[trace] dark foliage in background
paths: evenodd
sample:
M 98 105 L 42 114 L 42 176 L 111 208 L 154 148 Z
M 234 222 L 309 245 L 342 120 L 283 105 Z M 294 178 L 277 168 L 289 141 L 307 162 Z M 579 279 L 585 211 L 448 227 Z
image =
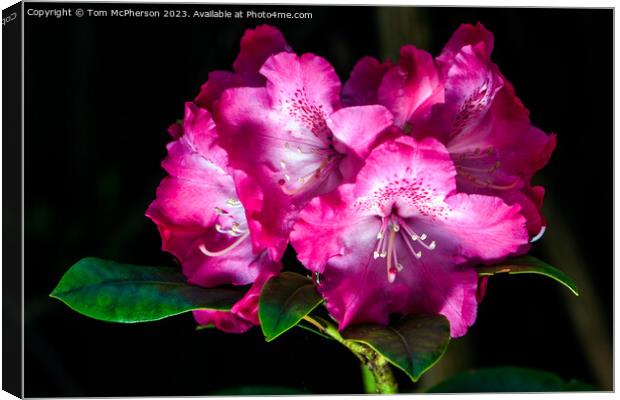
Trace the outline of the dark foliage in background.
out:
M 266 22 L 279 27 L 296 53 L 313 52 L 330 60 L 343 82 L 357 59 L 365 55 L 381 56 L 387 51 L 380 38 L 386 38 L 382 17 L 403 14 L 403 8 L 282 6 L 277 9 L 313 12 L 312 20 L 265 20 L 88 18 L 37 19 L 25 17 L 25 317 L 25 396 L 199 395 L 239 385 L 277 385 L 301 388 L 313 393 L 357 393 L 362 387 L 357 360 L 345 349 L 302 330 L 294 330 L 267 344 L 258 328 L 243 335 L 229 335 L 213 330 L 198 331 L 190 314 L 148 324 L 126 325 L 105 323 L 85 318 L 47 296 L 69 266 L 87 255 L 146 265 L 174 265 L 173 257 L 160 251 L 160 234 L 144 213 L 164 172 L 159 165 L 166 152 L 167 126 L 182 116 L 184 102 L 193 99 L 210 70 L 231 68 L 244 30 Z M 530 111 L 535 125 L 558 134 L 558 147 L 547 168 L 535 180 L 546 185 L 549 231 L 532 253 L 554 261 L 554 254 L 568 246 L 580 256 L 591 288 L 569 302 L 558 284 L 535 276 L 493 277 L 476 323 L 465 338 L 453 342 L 436 370 L 454 372 L 466 368 L 505 365 L 540 368 L 598 385 L 610 391 L 611 362 L 596 370 L 592 348 L 611 349 L 612 294 L 612 10 L 426 8 L 414 10 L 427 32 L 425 43 L 416 43 L 436 56 L 459 23 L 480 21 L 496 35 L 494 58 Z M 570 317 L 574 304 L 596 298 L 602 325 L 589 325 L 588 319 Z M 273 9 L 277 7 L 194 5 L 188 9 Z M 398 375 L 403 392 L 414 387 L 404 376 Z M 91 4 L 82 8 L 110 9 L 111 5 Z M 294 255 L 287 253 L 284 264 L 295 265 Z M 133 4 L 134 10 L 165 7 Z M 59 5 L 37 3 L 36 8 L 51 8 Z M 406 44 L 392 40 L 391 49 Z

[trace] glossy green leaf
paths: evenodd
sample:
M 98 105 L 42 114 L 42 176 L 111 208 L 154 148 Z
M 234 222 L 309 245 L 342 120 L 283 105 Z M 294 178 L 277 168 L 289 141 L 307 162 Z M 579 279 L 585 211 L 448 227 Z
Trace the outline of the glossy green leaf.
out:
M 460 373 L 430 388 L 427 392 L 437 393 L 492 392 L 538 392 L 561 391 L 594 391 L 594 387 L 576 380 L 566 381 L 554 373 L 533 369 L 514 367 L 500 367 L 498 368 L 489 368 L 470 371 Z
M 450 328 L 448 320 L 442 315 L 410 315 L 403 317 L 400 321 L 390 326 L 384 326 L 373 324 L 362 324 L 350 326 L 344 330 L 343 335 L 345 339 L 363 343 L 369 346 L 382 355 L 394 365 L 404 371 L 412 380 L 416 381 L 442 357 L 446 350 L 450 340 Z
M 188 284 L 181 272 L 175 268 L 142 266 L 118 263 L 95 258 L 84 258 L 71 267 L 65 274 L 50 296 L 59 299 L 76 311 L 87 316 L 104 321 L 130 323 L 152 321 L 195 310 L 208 309 L 227 310 L 243 296 L 243 291 L 226 288 L 205 288 Z
M 268 280 L 262 290 L 259 302 L 259 318 L 263 332 L 267 341 L 271 341 L 297 324 L 323 301 L 316 289 L 313 282 L 308 278 L 299 274 L 291 272 L 284 272 Z
M 543 275 L 551 278 L 562 284 L 572 291 L 575 295 L 579 295 L 577 286 L 574 281 L 563 272 L 539 259 L 531 256 L 523 256 L 519 257 L 510 258 L 499 264 L 490 266 L 482 266 L 477 268 L 479 276 L 488 276 L 500 273 L 519 274 L 530 273 Z

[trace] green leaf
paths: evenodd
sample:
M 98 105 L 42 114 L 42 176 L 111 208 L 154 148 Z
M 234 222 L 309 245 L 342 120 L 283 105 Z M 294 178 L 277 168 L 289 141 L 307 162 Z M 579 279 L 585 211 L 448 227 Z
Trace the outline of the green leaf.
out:
M 130 323 L 152 321 L 195 310 L 206 309 L 227 310 L 244 295 L 242 291 L 225 288 L 204 288 L 188 284 L 182 274 L 176 268 L 141 266 L 117 263 L 96 258 L 84 258 L 71 267 L 65 274 L 50 296 L 60 300 L 76 311 L 87 316 L 104 321 Z
M 560 391 L 595 391 L 594 387 L 575 380 L 565 381 L 556 374 L 540 370 L 516 367 L 500 367 L 481 369 L 460 373 L 430 388 L 427 392 L 436 393 L 490 392 L 537 392 Z
M 323 301 L 311 280 L 299 274 L 291 272 L 284 272 L 268 280 L 262 290 L 259 302 L 259 318 L 263 332 L 267 341 L 271 341 L 297 324 Z
M 564 273 L 556 268 L 548 264 L 543 261 L 531 256 L 522 256 L 508 259 L 501 263 L 491 266 L 483 266 L 476 268 L 480 276 L 488 276 L 500 273 L 518 274 L 529 273 L 544 275 L 553 279 L 562 284 L 572 291 L 577 296 L 579 295 L 577 286 L 573 280 Z
M 392 326 L 384 326 L 372 324 L 362 324 L 350 326 L 344 330 L 343 335 L 345 339 L 363 343 L 369 346 L 379 353 L 394 365 L 404 371 L 413 381 L 417 381 L 421 375 L 433 366 L 444 354 L 450 340 L 450 328 L 448 320 L 442 315 L 410 315 L 404 317 Z

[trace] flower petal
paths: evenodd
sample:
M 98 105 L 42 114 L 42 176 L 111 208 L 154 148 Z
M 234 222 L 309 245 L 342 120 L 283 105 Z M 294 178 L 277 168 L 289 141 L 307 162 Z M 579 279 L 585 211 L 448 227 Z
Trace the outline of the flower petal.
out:
M 381 63 L 373 57 L 365 56 L 356 63 L 351 73 L 348 81 L 344 84 L 342 92 L 342 102 L 349 106 L 358 106 L 376 104 L 378 103 L 377 92 L 380 84 L 385 74 L 392 65 L 391 60 Z
M 384 130 L 392 125 L 393 119 L 392 115 L 385 107 L 376 105 L 369 106 L 347 107 L 333 113 L 326 122 L 335 137 L 334 146 L 337 151 L 348 156 L 340 164 L 340 170 L 345 181 L 354 181 L 356 175 L 363 164 L 365 159 L 377 142 Z
M 225 71 L 213 71 L 209 73 L 207 82 L 202 85 L 199 93 L 194 100 L 195 103 L 201 107 L 213 112 L 213 103 L 218 100 L 224 90 L 233 87 L 241 86 L 243 84 L 243 80 L 237 75 L 231 72 Z
M 319 289 L 325 298 L 329 312 L 340 322 L 339 329 L 343 329 L 351 323 L 362 322 L 386 323 L 389 312 L 387 308 L 387 294 L 382 286 L 376 283 L 385 280 L 385 268 L 375 268 L 376 260 L 373 259 L 373 249 L 380 226 L 380 221 L 377 217 L 361 215 L 353 205 L 355 201 L 353 184 L 345 184 L 329 194 L 315 198 L 303 209 L 291 235 L 291 243 L 298 254 L 298 258 L 308 270 L 324 274 Z M 317 242 L 316 237 L 322 238 Z
M 239 334 L 245 332 L 254 326 L 252 323 L 237 315 L 228 311 L 206 310 L 200 310 L 192 312 L 197 323 L 204 326 L 213 326 L 227 333 L 232 333 Z
M 253 29 L 247 29 L 242 37 L 240 47 L 240 51 L 236 59 L 233 64 L 233 69 L 243 82 L 243 86 L 249 86 L 256 87 L 264 85 L 266 79 L 259 72 L 260 68 L 269 57 L 280 52 L 292 52 L 283 35 L 277 28 L 267 25 L 260 25 Z
M 259 72 L 262 65 L 270 56 L 285 51 L 291 51 L 282 34 L 277 28 L 267 25 L 260 25 L 253 29 L 247 29 L 241 40 L 240 51 L 232 66 L 235 72 L 223 71 L 214 71 L 210 72 L 206 83 L 202 85 L 200 92 L 193 102 L 212 112 L 214 102 L 218 100 L 222 92 L 228 88 L 244 86 L 259 87 L 265 85 L 265 79 Z
M 242 299 L 237 302 L 229 311 L 202 310 L 194 312 L 194 316 L 197 322 L 201 325 L 214 326 L 223 331 L 230 333 L 243 333 L 255 325 L 259 325 L 258 312 L 258 305 L 260 294 L 265 283 L 273 276 L 277 275 L 282 268 L 280 263 L 271 262 L 265 253 L 257 260 L 262 266 L 261 271 Z
M 174 254 L 181 262 L 184 273 L 192 283 L 205 286 L 212 286 L 224 283 L 239 285 L 251 283 L 256 277 L 262 266 L 255 263 L 256 256 L 252 250 L 252 243 L 241 235 L 234 237 L 217 231 L 217 224 L 228 229 L 235 223 L 241 226 L 245 224 L 245 217 L 243 209 L 238 202 L 233 179 L 224 168 L 227 157 L 223 150 L 214 144 L 215 127 L 208 112 L 188 102 L 183 126 L 183 136 L 168 145 L 168 155 L 162 164 L 170 175 L 164 178 L 158 188 L 156 198 L 145 213 L 158 225 L 161 234 L 163 250 Z M 225 249 L 230 248 L 225 257 L 213 257 L 205 254 L 201 246 L 213 253 Z
M 288 118 L 292 119 L 298 124 L 306 126 L 316 134 L 315 130 L 321 129 L 325 125 L 322 121 L 329 115 L 338 103 L 341 86 L 340 80 L 332 67 L 327 60 L 310 53 L 304 54 L 300 57 L 293 53 L 282 52 L 271 57 L 265 62 L 260 71 L 267 79 L 266 85 L 272 107 Z
M 378 99 L 380 103 L 388 108 L 394 115 L 394 124 L 402 128 L 407 124 L 416 125 L 416 120 L 426 115 L 430 110 L 432 105 L 443 100 L 443 93 L 434 63 L 431 55 L 410 45 L 401 48 L 399 64 L 390 68 L 385 74 L 378 90 Z
M 484 50 L 484 54 L 489 58 L 494 46 L 494 39 L 493 34 L 489 31 L 479 22 L 475 26 L 468 24 L 463 24 L 457 29 L 449 40 L 436 60 L 438 67 L 441 71 L 447 71 L 454 61 L 454 57 L 458 54 L 463 47 L 469 45 L 475 46 L 481 43 Z
M 445 147 L 439 142 L 431 137 L 417 143 L 413 138 L 405 136 L 391 142 L 387 142 L 374 149 L 367 159 L 365 165 L 359 173 L 356 182 L 355 194 L 361 206 L 365 211 L 388 217 L 394 208 L 404 217 L 417 213 L 420 207 L 431 210 L 433 204 L 439 207 L 444 198 L 456 190 L 455 173 L 454 165 L 450 156 Z
M 312 131 L 313 125 L 304 120 L 291 120 L 281 107 L 272 108 L 273 101 L 265 88 L 237 88 L 224 91 L 218 106 L 218 125 L 221 135 L 218 143 L 228 151 L 231 167 L 244 172 L 249 180 L 247 187 L 240 196 L 241 201 L 246 204 L 249 224 L 252 231 L 253 240 L 267 243 L 274 259 L 279 259 L 285 249 L 289 232 L 299 210 L 308 200 L 317 195 L 333 189 L 342 180 L 335 160 L 330 159 L 330 153 L 325 151 L 323 142 Z M 269 197 L 269 203 L 257 202 L 254 198 L 258 195 L 262 198 Z M 322 121 L 324 129 L 328 129 L 326 123 Z

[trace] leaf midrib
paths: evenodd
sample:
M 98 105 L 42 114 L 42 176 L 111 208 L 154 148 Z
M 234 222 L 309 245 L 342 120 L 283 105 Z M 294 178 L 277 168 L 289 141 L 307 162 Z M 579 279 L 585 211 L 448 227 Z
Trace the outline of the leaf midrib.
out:
M 147 285 L 178 286 L 180 287 L 195 288 L 200 288 L 200 287 L 187 284 L 183 282 L 155 281 L 151 280 L 147 281 L 141 280 L 112 280 L 103 282 L 87 284 L 67 290 L 63 290 L 62 292 L 53 291 L 51 295 L 64 295 L 69 294 L 83 290 L 88 290 L 95 287 L 100 286 L 115 286 L 136 285 L 140 284 Z
M 287 310 L 289 305 L 299 291 L 310 285 L 308 283 L 304 283 L 303 285 L 294 290 L 290 296 L 289 295 L 283 304 L 282 311 L 283 312 L 278 313 L 275 326 L 276 328 L 279 327 L 280 323 L 281 323 L 282 317 L 285 313 L 284 310 Z

